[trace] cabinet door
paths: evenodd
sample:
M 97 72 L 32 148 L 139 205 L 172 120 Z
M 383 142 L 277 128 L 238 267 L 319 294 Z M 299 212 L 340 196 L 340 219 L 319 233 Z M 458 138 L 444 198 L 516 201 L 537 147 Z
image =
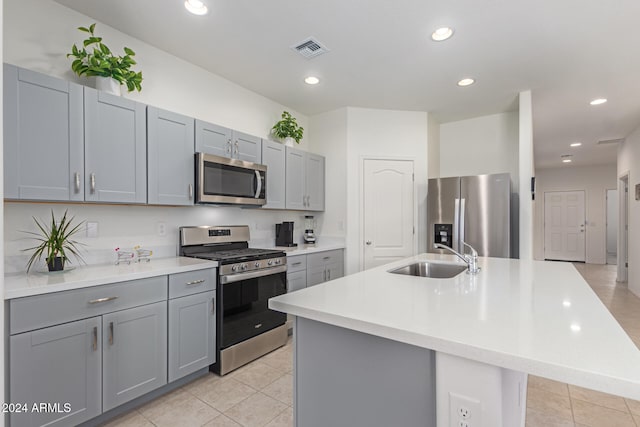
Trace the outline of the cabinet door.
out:
M 185 205 L 194 205 L 194 119 L 189 117 L 159 109 L 155 107 L 147 107 L 147 124 L 148 138 L 147 142 L 148 158 L 148 204 Z
M 286 194 L 285 201 L 286 209 L 291 209 L 302 210 L 306 209 L 305 204 L 305 152 L 294 148 L 286 147 L 286 163 L 285 167 L 286 173 Z
M 205 122 L 200 120 L 195 120 L 195 151 L 226 157 L 232 157 L 232 132 L 230 129 L 217 125 Z
M 124 98 L 84 87 L 85 113 L 85 200 L 99 202 L 146 203 L 147 199 L 146 140 L 146 105 Z
M 344 266 L 343 262 L 331 262 L 333 263 L 328 263 L 326 266 L 327 276 L 326 280 L 333 280 L 344 276 Z
M 306 193 L 307 197 L 306 204 L 306 210 L 323 211 L 325 203 L 325 158 L 319 155 L 307 153 L 305 165 L 306 165 Z
M 315 266 L 307 265 L 306 283 L 307 288 L 308 287 L 316 285 L 322 283 L 326 281 L 327 274 L 324 263 L 321 265 L 313 265 Z
M 71 200 L 80 201 L 84 200 L 83 180 L 84 170 L 84 156 L 82 87 L 76 84 L 6 64 L 4 68 L 4 197 L 10 199 L 53 200 L 67 201 Z
M 261 152 L 262 142 L 261 138 L 257 137 L 237 131 L 233 131 L 233 158 L 260 164 L 262 163 L 262 154 Z
M 167 383 L 167 305 L 165 301 L 103 315 L 103 411 L 107 411 L 113 408 L 153 390 Z
M 169 301 L 168 377 L 169 382 L 173 381 L 191 373 L 215 363 L 215 337 L 216 333 L 215 322 L 215 291 L 211 291 L 173 299 Z
M 285 146 L 279 143 L 267 140 L 262 140 L 262 164 L 267 166 L 266 190 L 267 202 L 261 209 L 285 209 Z
M 27 413 L 11 413 L 11 427 L 28 426 L 65 426 L 76 425 L 97 416 L 101 413 L 101 402 L 102 354 L 100 317 L 91 318 L 11 336 L 10 341 L 9 395 L 6 401 L 16 403 L 28 403 L 29 407 Z M 60 405 L 59 412 L 32 412 L 32 404 L 41 402 Z M 64 412 L 66 403 L 70 404 L 71 412 Z
M 287 292 L 293 292 L 300 289 L 307 287 L 307 270 L 297 271 L 298 272 L 287 273 Z

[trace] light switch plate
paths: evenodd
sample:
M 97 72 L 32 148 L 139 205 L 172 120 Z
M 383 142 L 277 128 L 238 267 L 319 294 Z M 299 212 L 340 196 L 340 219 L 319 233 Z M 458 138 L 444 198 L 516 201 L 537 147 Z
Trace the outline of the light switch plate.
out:
M 98 223 L 96 222 L 87 222 L 86 225 L 86 237 L 91 238 L 97 238 L 98 236 Z

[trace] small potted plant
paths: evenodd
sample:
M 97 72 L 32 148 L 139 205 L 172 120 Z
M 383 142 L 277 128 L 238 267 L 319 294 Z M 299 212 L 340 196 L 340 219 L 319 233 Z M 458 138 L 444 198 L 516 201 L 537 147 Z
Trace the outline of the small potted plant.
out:
M 283 118 L 272 127 L 272 132 L 276 137 L 285 141 L 285 145 L 289 146 L 293 146 L 293 141 L 299 144 L 303 136 L 304 129 L 297 124 L 296 118 L 292 117 L 290 113 L 284 110 L 281 116 Z
M 52 209 L 51 214 L 51 222 L 49 227 L 34 217 L 33 218 L 40 232 L 24 232 L 33 236 L 32 238 L 40 243 L 33 247 L 25 249 L 23 251 L 34 251 L 29 260 L 27 266 L 27 273 L 35 261 L 41 259 L 44 254 L 46 254 L 45 260 L 49 271 L 59 271 L 64 269 L 65 262 L 69 260 L 68 255 L 72 254 L 82 261 L 78 247 L 82 244 L 70 238 L 79 231 L 84 221 L 72 226 L 74 217 L 67 219 L 67 211 L 65 211 L 60 221 L 56 220 Z
M 129 92 L 134 90 L 141 91 L 142 73 L 131 70 L 131 66 L 137 64 L 133 57 L 136 53 L 128 47 L 124 47 L 125 56 L 115 55 L 102 41 L 102 37 L 95 36 L 94 31 L 96 23 L 87 27 L 78 27 L 78 30 L 89 34 L 88 38 L 83 41 L 83 46 L 79 48 L 74 44 L 71 52 L 66 57 L 74 57 L 71 68 L 78 76 L 96 76 L 96 89 L 104 90 L 120 96 L 120 85 L 125 84 Z

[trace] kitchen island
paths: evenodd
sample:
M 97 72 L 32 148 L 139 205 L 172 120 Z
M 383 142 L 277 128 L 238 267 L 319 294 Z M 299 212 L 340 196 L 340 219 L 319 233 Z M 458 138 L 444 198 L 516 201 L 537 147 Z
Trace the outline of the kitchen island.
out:
M 491 258 L 480 258 L 481 272 L 474 276 L 463 273 L 447 280 L 394 274 L 388 271 L 419 261 L 456 262 L 451 255 L 422 254 L 414 257 L 345 277 L 270 300 L 270 308 L 297 316 L 295 331 L 295 418 L 297 426 L 346 425 L 352 426 L 423 425 L 443 427 L 465 425 L 474 426 L 523 426 L 526 401 L 526 374 L 531 374 L 640 400 L 640 352 L 588 285 L 571 264 Z

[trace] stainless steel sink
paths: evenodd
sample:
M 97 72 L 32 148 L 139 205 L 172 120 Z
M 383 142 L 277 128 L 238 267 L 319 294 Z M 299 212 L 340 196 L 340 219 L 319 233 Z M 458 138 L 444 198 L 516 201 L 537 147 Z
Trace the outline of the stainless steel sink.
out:
M 424 261 L 411 264 L 389 271 L 390 273 L 435 278 L 452 278 L 463 272 L 467 269 L 467 265 L 459 265 Z

